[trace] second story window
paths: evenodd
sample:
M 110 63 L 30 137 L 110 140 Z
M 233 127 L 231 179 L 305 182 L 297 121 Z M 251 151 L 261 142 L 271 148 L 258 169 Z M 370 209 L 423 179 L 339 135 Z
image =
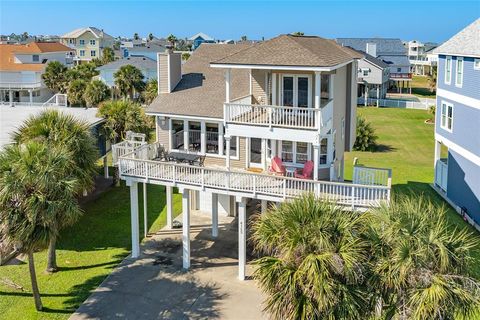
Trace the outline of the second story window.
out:
M 452 131 L 453 123 L 453 105 L 449 103 L 442 101 L 441 108 L 441 124 L 440 122 L 441 128 L 451 132 Z
M 32 61 L 35 62 L 39 62 L 39 55 L 32 55 Z
M 451 82 L 451 64 L 452 60 L 451 57 L 446 57 L 445 64 L 445 78 L 444 80 L 445 84 L 450 84 Z
M 96 40 L 90 40 L 90 45 L 94 46 L 96 44 Z
M 284 75 L 282 78 L 282 95 L 281 102 L 283 106 L 302 107 L 309 107 L 311 104 L 311 99 L 310 88 L 311 82 L 309 76 L 293 75 Z
M 459 87 L 461 87 L 463 83 L 463 68 L 464 62 L 462 57 L 457 57 L 456 66 L 456 70 L 455 85 Z
M 81 46 L 85 45 L 85 40 L 84 39 L 80 39 L 79 41 L 79 45 L 81 45 Z
M 92 57 L 96 57 L 96 51 L 95 50 L 91 50 L 91 55 Z

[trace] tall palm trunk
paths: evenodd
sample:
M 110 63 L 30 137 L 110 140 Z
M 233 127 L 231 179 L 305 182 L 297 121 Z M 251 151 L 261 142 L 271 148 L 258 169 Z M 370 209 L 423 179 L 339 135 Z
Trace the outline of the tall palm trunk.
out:
M 41 311 L 43 308 L 39 291 L 37 282 L 36 273 L 35 269 L 33 252 L 29 252 L 28 255 L 29 272 L 30 272 L 31 283 L 32 291 L 35 303 L 35 306 L 37 311 Z
M 57 266 L 56 259 L 56 237 L 51 237 L 49 244 L 48 250 L 48 254 L 47 267 L 46 271 L 50 273 L 56 272 L 58 268 Z

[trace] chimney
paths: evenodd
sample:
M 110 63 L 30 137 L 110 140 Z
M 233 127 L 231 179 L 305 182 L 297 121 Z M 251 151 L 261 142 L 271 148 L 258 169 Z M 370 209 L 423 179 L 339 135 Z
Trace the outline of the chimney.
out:
M 376 47 L 376 43 L 367 43 L 366 46 L 366 53 L 374 57 L 377 57 Z
M 158 90 L 158 94 L 164 93 L 168 93 L 172 92 L 181 79 L 182 75 L 181 68 L 181 53 L 174 53 L 173 50 L 167 50 L 163 53 L 157 53 L 157 68 Z

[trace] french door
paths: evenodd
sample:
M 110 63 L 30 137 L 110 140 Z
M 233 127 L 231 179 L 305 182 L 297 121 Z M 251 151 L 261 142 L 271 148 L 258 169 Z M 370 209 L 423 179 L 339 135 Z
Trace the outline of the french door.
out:
M 304 108 L 312 106 L 312 98 L 311 89 L 312 83 L 310 75 L 282 75 L 281 89 L 281 103 L 283 106 L 300 107 L 304 107 Z
M 261 138 L 249 138 L 249 153 L 248 157 L 249 161 L 249 166 L 252 167 L 262 168 L 263 166 L 262 158 L 263 147 L 263 143 Z

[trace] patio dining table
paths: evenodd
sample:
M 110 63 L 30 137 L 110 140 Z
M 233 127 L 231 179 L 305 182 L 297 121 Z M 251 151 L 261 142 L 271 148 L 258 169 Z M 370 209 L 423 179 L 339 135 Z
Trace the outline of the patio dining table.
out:
M 197 161 L 199 160 L 201 156 L 196 154 L 181 152 L 169 152 L 167 156 L 168 159 L 171 160 L 183 163 L 188 163 L 192 165 Z

